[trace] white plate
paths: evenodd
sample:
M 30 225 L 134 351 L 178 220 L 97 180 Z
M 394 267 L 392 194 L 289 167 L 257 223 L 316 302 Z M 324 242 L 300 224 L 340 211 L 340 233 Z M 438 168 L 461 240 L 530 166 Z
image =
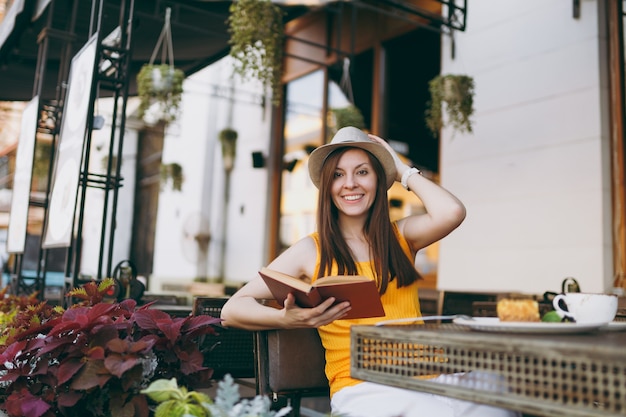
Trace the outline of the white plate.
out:
M 596 330 L 608 324 L 606 323 L 583 323 L 561 322 L 501 322 L 497 317 L 476 317 L 472 319 L 457 318 L 453 320 L 453 323 L 471 328 L 475 330 L 490 332 L 538 333 L 554 334 L 575 333 L 581 333 Z
M 613 321 L 601 327 L 600 330 L 605 331 L 626 331 L 626 321 Z

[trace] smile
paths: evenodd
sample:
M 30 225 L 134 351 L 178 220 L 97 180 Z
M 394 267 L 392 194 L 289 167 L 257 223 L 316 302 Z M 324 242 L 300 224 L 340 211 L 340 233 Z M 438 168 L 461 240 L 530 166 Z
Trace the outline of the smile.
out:
M 355 201 L 360 199 L 363 198 L 363 194 L 358 194 L 360 195 L 350 195 L 341 197 L 345 200 L 350 201 Z

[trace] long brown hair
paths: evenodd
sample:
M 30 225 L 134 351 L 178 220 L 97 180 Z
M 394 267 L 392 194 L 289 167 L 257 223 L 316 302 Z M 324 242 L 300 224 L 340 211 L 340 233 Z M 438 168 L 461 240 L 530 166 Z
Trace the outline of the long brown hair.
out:
M 410 259 L 403 250 L 393 230 L 390 220 L 384 169 L 378 160 L 370 153 L 366 151 L 378 180 L 375 200 L 372 205 L 363 231 L 369 245 L 380 294 L 384 294 L 390 281 L 397 278 L 397 287 L 406 286 L 421 278 Z M 342 147 L 328 155 L 323 165 L 320 178 L 320 183 L 317 216 L 318 231 L 320 239 L 320 265 L 317 278 L 331 274 L 331 269 L 334 261 L 337 265 L 339 275 L 357 274 L 356 262 L 341 232 L 338 221 L 338 209 L 334 203 L 330 192 L 338 160 L 345 151 L 353 148 L 347 147 Z

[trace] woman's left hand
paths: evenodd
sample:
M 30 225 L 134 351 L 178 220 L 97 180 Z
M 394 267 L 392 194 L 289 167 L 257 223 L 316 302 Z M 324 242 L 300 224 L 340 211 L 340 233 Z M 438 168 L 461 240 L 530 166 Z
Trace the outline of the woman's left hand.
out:
M 345 316 L 351 308 L 349 302 L 343 302 L 335 304 L 336 299 L 333 297 L 328 298 L 317 306 L 312 308 L 305 308 L 297 307 L 294 294 L 288 294 L 284 304 L 282 325 L 286 328 L 294 328 L 311 327 L 316 328 L 328 324 Z

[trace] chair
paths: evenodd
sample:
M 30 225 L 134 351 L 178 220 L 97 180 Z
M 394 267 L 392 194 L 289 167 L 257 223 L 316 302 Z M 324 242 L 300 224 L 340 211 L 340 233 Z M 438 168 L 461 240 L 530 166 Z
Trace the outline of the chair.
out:
M 424 315 L 438 315 L 440 310 L 441 298 L 442 291 L 434 289 L 426 288 L 420 288 L 418 292 L 421 314 Z
M 440 291 L 440 302 L 439 306 L 440 310 L 439 315 L 450 315 L 459 314 L 474 315 L 474 310 L 473 305 L 477 302 L 495 302 L 498 298 L 498 293 L 480 293 L 456 291 Z
M 293 410 L 291 416 L 300 417 L 301 398 L 329 396 L 329 388 L 325 373 L 325 352 L 316 329 L 306 329 L 251 331 L 215 326 L 218 334 L 208 336 L 201 342 L 208 350 L 204 364 L 214 370 L 213 379 L 221 379 L 226 374 L 230 374 L 238 384 L 248 385 L 244 378 L 253 378 L 257 394 L 269 396 L 277 405 L 283 400 L 287 401 Z M 222 308 L 227 298 L 196 297 L 193 306 L 193 315 L 205 314 L 220 318 Z M 265 304 L 273 304 L 260 300 Z
M 214 372 L 212 379 L 220 380 L 228 373 L 240 384 L 247 384 L 240 379 L 249 378 L 255 378 L 254 333 L 250 331 L 232 328 L 226 328 L 215 324 L 217 335 L 207 335 L 201 342 L 203 347 L 208 351 L 205 355 L 204 366 L 212 368 Z M 195 297 L 194 301 L 192 315 L 206 314 L 220 319 L 222 308 L 228 298 Z
M 325 397 L 329 395 L 329 385 L 324 371 L 325 365 L 325 352 L 316 329 L 305 329 L 279 330 L 255 331 L 255 361 L 257 388 L 257 393 L 268 396 L 275 402 L 279 402 L 281 397 L 285 397 L 293 410 L 292 415 L 295 417 L 300 416 L 301 399 L 305 397 Z

